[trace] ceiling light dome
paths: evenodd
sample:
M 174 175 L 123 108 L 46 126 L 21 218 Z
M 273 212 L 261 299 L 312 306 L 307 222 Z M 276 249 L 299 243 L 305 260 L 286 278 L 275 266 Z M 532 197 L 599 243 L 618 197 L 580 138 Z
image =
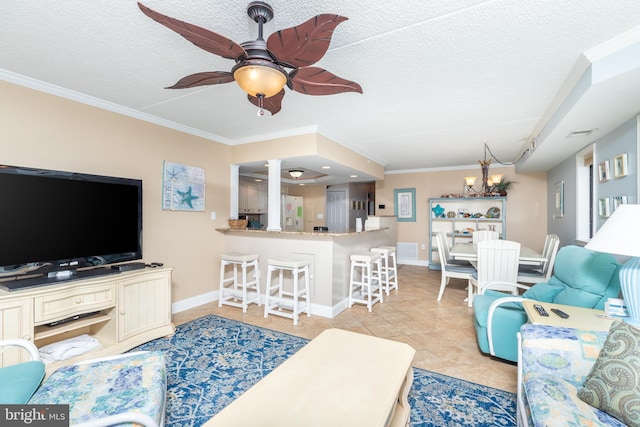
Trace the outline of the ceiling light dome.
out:
M 273 96 L 282 90 L 287 81 L 287 77 L 285 71 L 279 65 L 267 61 L 256 59 L 250 59 L 239 63 L 232 70 L 235 81 L 243 91 L 252 96 L 262 95 L 266 98 Z

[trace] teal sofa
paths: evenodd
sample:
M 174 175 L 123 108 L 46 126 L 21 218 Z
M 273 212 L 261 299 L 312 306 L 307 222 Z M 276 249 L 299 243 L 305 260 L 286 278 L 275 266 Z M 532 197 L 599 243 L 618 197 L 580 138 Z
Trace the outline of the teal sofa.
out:
M 620 265 L 612 255 L 593 251 L 577 246 L 564 246 L 558 252 L 554 269 L 554 274 L 548 281 L 536 284 L 525 291 L 521 297 L 514 297 L 500 292 L 488 290 L 482 295 L 477 295 L 474 299 L 474 323 L 478 343 L 482 352 L 513 362 L 517 361 L 518 353 L 517 334 L 523 324 L 527 323 L 527 316 L 520 302 L 522 298 L 552 303 L 598 309 L 604 309 L 604 305 L 608 298 L 617 298 L 620 292 L 619 273 Z M 491 312 L 491 335 L 487 329 Z

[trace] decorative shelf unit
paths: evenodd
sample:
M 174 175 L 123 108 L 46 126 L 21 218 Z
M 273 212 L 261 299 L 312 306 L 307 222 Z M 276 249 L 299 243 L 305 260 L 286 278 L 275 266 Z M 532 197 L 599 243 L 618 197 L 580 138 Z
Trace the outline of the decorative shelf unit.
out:
M 447 231 L 449 247 L 461 242 L 471 242 L 472 231 L 493 228 L 500 233 L 500 239 L 506 239 L 506 197 L 464 197 L 462 198 L 432 198 L 428 199 L 429 207 L 429 268 L 439 270 L 440 268 L 435 232 L 442 231 Z M 499 208 L 499 218 L 487 218 L 486 216 L 490 208 Z M 439 206 L 442 210 L 443 217 L 437 217 L 433 210 Z M 455 213 L 454 218 L 446 215 L 451 212 Z M 483 214 L 479 218 L 473 218 L 474 214 Z M 464 212 L 471 216 L 464 217 Z

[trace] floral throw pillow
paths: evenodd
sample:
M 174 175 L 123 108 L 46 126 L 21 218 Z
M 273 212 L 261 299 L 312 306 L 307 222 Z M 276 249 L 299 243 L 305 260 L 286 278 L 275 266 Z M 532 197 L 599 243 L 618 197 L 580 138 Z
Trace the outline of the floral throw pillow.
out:
M 630 426 L 640 426 L 640 329 L 636 328 L 618 320 L 612 324 L 605 343 L 590 373 L 578 393 L 578 397 L 590 405 L 607 413 Z

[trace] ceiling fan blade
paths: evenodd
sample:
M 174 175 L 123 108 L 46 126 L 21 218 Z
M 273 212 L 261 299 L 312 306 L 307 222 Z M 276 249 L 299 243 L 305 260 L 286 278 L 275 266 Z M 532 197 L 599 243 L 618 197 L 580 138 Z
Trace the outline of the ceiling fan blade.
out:
M 152 19 L 177 33 L 198 47 L 204 50 L 224 58 L 236 60 L 240 58 L 246 58 L 246 52 L 240 45 L 225 37 L 209 30 L 204 29 L 198 26 L 158 13 L 138 2 L 138 6 L 143 13 Z
M 304 67 L 314 64 L 322 58 L 328 49 L 334 29 L 342 22 L 349 19 L 338 15 L 328 14 L 320 14 L 297 26 L 275 32 L 267 39 L 267 47 L 270 52 L 274 54 L 278 61 L 298 67 Z
M 335 75 L 328 71 L 318 67 L 305 67 L 291 73 L 292 89 L 297 92 L 309 95 L 329 95 L 347 92 L 354 92 L 363 93 L 361 86 L 357 83 L 343 79 Z
M 284 88 L 275 95 L 268 98 L 264 98 L 262 108 L 270 111 L 272 116 L 279 112 L 281 110 L 281 106 L 282 100 L 285 94 Z M 249 95 L 248 94 L 248 98 L 251 103 L 260 108 L 259 102 L 259 98 Z
M 192 74 L 184 77 L 172 86 L 165 88 L 168 89 L 181 89 L 207 85 L 213 85 L 227 83 L 235 80 L 232 73 L 228 72 L 214 71 L 216 72 L 205 72 Z

